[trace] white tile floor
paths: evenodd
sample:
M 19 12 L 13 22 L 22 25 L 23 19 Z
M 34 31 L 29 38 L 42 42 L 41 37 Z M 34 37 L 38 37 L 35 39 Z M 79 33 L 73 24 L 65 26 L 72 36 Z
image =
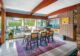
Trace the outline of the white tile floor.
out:
M 67 56 L 67 54 L 68 54 L 73 50 L 76 48 L 76 43 L 74 42 L 66 41 L 66 44 L 54 49 L 40 55 L 38 56 Z
M 76 48 L 76 43 L 68 41 L 64 41 L 67 43 L 59 47 L 44 53 L 38 56 L 66 56 L 66 54 L 70 53 L 72 50 Z M 14 40 L 11 45 L 9 42 L 10 41 L 6 41 L 0 48 L 0 56 L 18 56 L 18 53 L 17 52 L 15 40 Z
M 0 49 L 0 56 L 18 56 L 16 46 L 15 40 L 14 43 L 13 41 L 11 45 L 8 40 L 7 42 L 6 40 L 5 44 L 2 45 Z

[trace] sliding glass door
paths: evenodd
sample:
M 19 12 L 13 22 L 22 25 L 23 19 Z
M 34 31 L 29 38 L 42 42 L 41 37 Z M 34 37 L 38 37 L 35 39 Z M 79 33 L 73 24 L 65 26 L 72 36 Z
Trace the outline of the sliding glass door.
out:
M 11 39 L 10 36 L 11 35 L 13 35 L 13 38 L 18 38 L 23 37 L 24 34 L 22 33 L 29 33 L 30 31 L 30 33 L 34 31 L 34 30 L 38 30 L 43 29 L 46 27 L 46 20 L 39 19 L 25 18 L 21 18 L 11 17 L 7 17 L 6 20 L 6 39 Z
M 47 20 L 39 19 L 28 19 L 28 18 L 24 20 L 25 27 L 26 25 L 31 31 L 36 30 L 44 29 L 46 26 L 46 24 Z
M 21 29 L 22 31 L 22 25 L 23 27 L 22 22 L 22 18 L 10 17 L 5 18 L 7 19 L 6 22 L 6 39 L 9 39 L 9 35 L 12 34 L 14 39 L 15 37 L 16 39 L 16 34 L 22 32 Z
M 26 30 L 30 30 L 32 32 L 34 30 L 36 30 L 36 19 L 32 19 L 28 18 L 30 19 L 26 18 L 28 19 L 24 19 L 24 24 L 26 28 Z
M 44 29 L 47 25 L 46 26 L 47 20 L 39 19 L 37 19 L 36 22 L 37 26 L 36 24 L 38 30 L 39 29 Z

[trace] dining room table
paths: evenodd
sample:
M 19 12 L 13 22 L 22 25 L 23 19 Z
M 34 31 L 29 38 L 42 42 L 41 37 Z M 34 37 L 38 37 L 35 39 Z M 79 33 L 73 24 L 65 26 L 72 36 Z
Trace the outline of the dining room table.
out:
M 16 33 L 14 36 L 14 38 L 25 38 L 23 39 L 27 38 L 26 39 L 31 37 L 31 33 L 39 33 L 39 37 L 41 34 L 41 32 L 45 32 L 47 30 L 35 30 L 37 31 L 28 32 L 24 31 L 19 33 Z

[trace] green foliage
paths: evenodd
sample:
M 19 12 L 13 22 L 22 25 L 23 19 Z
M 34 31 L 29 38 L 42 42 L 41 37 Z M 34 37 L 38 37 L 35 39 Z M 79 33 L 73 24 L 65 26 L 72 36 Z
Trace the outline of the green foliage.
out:
M 22 25 L 22 20 L 19 20 L 15 21 L 11 21 L 7 22 L 9 23 L 9 27 L 20 26 Z M 28 20 L 24 20 L 24 24 L 30 26 L 34 26 L 36 21 L 36 19 L 26 19 Z M 43 23 L 47 22 L 45 20 L 41 20 L 41 22 L 38 22 L 36 23 L 41 25 L 39 26 L 43 26 Z M 1 27 L 1 19 L 0 21 L 0 29 Z M 12 20 L 12 17 L 9 19 Z
M 22 23 L 20 19 L 19 21 L 17 21 L 9 22 L 9 27 L 20 26 L 21 26 Z
M 32 26 L 36 25 L 35 24 L 35 19 L 30 19 L 25 21 L 25 25 Z
M 14 34 L 14 31 L 12 30 L 9 32 L 9 36 Z

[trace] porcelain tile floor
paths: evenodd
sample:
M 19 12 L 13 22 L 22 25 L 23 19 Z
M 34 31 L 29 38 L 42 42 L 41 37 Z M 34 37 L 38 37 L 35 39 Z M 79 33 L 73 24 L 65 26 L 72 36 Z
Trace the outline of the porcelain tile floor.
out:
M 47 52 L 43 54 L 39 55 L 40 56 L 68 56 L 69 53 L 70 55 L 70 52 L 74 50 L 76 47 L 76 43 L 68 41 L 65 42 L 67 43 L 63 45 L 54 49 Z
M 68 41 L 64 41 L 67 43 L 57 48 L 51 50 L 40 55 L 38 56 L 65 56 L 71 52 L 72 50 L 76 48 L 76 43 L 74 42 Z M 14 40 L 14 42 L 13 40 L 11 44 L 10 41 L 6 41 L 0 48 L 0 56 L 18 56 L 17 49 L 16 50 L 16 45 L 15 41 L 17 40 Z

